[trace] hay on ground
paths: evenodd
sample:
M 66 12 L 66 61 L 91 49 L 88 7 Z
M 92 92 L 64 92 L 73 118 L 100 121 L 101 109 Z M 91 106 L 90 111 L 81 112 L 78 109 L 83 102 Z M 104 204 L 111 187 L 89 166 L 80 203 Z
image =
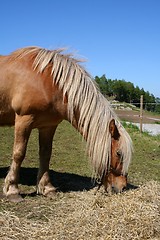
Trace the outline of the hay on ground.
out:
M 64 193 L 59 193 L 54 200 L 49 200 L 43 197 L 25 198 L 26 209 L 22 210 L 22 203 L 18 204 L 18 208 L 21 213 L 16 212 L 14 206 L 12 211 L 10 207 L 10 211 L 3 209 L 0 213 L 0 239 L 5 240 L 17 240 L 21 239 L 26 240 L 34 239 L 57 240 L 73 240 L 91 239 L 100 240 L 119 240 L 152 239 L 156 240 L 160 239 L 160 183 L 152 181 L 136 189 L 130 190 L 122 194 L 107 196 L 102 189 L 95 195 L 95 189 L 88 191 Z M 2 205 L 6 203 L 3 199 Z

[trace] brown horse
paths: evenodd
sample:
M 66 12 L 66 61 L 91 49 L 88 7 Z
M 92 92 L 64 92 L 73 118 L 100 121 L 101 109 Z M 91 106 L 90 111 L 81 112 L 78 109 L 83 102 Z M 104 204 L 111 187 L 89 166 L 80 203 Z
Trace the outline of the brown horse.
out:
M 96 86 L 92 78 L 73 56 L 63 53 L 61 49 L 51 51 L 36 47 L 29 47 L 20 49 L 7 56 L 0 56 L 0 125 L 15 125 L 15 133 L 13 153 L 13 160 L 5 180 L 4 189 L 4 194 L 12 201 L 20 201 L 21 197 L 19 193 L 18 184 L 18 177 L 21 164 L 25 156 L 28 139 L 33 128 L 39 129 L 39 155 L 40 163 L 37 181 L 37 193 L 47 196 L 51 195 L 55 192 L 55 188 L 51 184 L 49 176 L 49 164 L 52 148 L 52 140 L 58 124 L 63 120 L 69 121 L 82 135 L 86 141 L 86 146 L 93 170 L 94 177 L 100 179 L 104 185 L 106 190 L 108 191 L 114 188 L 116 192 L 121 192 L 127 183 L 127 173 L 132 154 L 132 141 L 128 134 L 121 124 L 116 115 L 111 108 L 108 101 L 105 99 Z

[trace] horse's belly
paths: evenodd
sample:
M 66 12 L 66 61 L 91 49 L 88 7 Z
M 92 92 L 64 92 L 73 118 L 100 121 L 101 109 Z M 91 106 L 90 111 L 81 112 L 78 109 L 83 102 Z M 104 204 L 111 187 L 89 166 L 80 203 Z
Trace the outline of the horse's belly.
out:
M 0 126 L 13 126 L 15 122 L 15 113 L 13 111 L 7 112 L 0 111 Z
M 11 106 L 8 95 L 1 92 L 0 93 L 0 126 L 9 125 L 9 126 L 14 125 L 15 119 L 15 114 Z

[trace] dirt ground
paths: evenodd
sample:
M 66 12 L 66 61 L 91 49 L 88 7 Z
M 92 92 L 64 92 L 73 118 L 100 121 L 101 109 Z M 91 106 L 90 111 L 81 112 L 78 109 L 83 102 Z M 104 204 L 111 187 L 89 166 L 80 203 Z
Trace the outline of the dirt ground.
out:
M 121 120 L 129 121 L 130 122 L 139 123 L 140 121 L 140 113 L 138 111 L 132 110 L 115 110 L 116 113 Z M 143 123 L 155 123 L 160 122 L 160 114 L 156 114 L 150 113 L 144 111 L 143 114 Z

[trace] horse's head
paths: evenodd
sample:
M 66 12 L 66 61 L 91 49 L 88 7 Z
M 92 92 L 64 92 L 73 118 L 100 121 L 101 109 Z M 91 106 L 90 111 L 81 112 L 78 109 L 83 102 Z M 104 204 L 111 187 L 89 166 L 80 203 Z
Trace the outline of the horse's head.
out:
M 109 126 L 109 131 L 111 135 L 111 157 L 110 166 L 105 176 L 103 176 L 103 183 L 107 192 L 111 192 L 112 190 L 117 193 L 119 193 L 123 191 L 126 188 L 127 184 L 127 173 L 123 171 L 123 155 L 122 151 L 120 147 L 120 139 L 121 137 L 115 122 L 114 118 L 110 123 Z

